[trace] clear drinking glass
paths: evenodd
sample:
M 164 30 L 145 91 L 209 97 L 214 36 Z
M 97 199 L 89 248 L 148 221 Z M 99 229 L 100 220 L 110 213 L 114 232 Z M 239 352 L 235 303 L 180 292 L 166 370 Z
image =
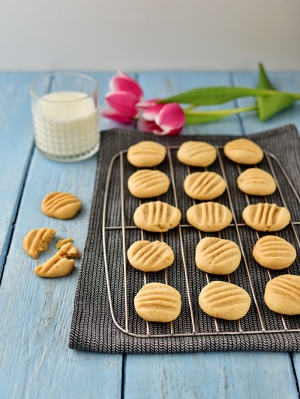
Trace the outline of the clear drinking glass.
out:
M 51 73 L 39 78 L 32 84 L 30 89 L 35 141 L 37 149 L 46 157 L 58 161 L 77 161 L 85 159 L 93 155 L 98 151 L 100 143 L 98 101 L 98 84 L 93 78 L 79 73 L 68 73 L 60 72 L 58 73 Z

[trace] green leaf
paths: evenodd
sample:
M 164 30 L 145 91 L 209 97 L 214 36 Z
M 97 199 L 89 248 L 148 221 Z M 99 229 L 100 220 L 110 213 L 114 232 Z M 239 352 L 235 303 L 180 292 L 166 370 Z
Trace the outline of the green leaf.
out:
M 262 123 L 276 114 L 292 105 L 292 104 L 298 100 L 288 94 L 282 93 L 277 94 L 277 95 L 269 97 L 263 97 L 257 99 L 257 105 L 259 118 Z
M 226 87 L 228 86 L 221 87 L 215 86 L 217 87 L 206 87 L 198 88 L 184 92 L 180 94 L 161 100 L 157 103 L 163 103 L 174 102 L 184 104 L 191 104 L 195 106 L 206 105 L 215 105 L 220 104 L 236 99 L 240 97 L 257 96 L 266 96 L 275 95 L 277 92 L 273 90 L 258 89 L 235 87 Z
M 259 71 L 258 82 L 256 87 L 259 89 L 265 89 L 272 90 L 276 90 L 276 89 L 271 83 L 268 77 L 264 67 L 262 63 L 259 63 Z
M 252 107 L 238 108 L 229 110 L 211 111 L 185 111 L 186 121 L 186 125 L 198 124 L 202 124 L 211 122 L 226 118 L 227 117 L 231 115 L 236 114 L 243 112 L 247 112 L 258 109 L 254 106 Z
M 278 94 L 266 97 L 257 97 L 257 105 L 259 118 L 261 122 L 263 122 L 294 103 L 297 99 L 292 94 L 279 92 Z M 259 73 L 257 87 L 259 89 L 276 90 L 274 86 L 271 83 L 268 77 L 264 67 L 261 62 L 259 65 Z

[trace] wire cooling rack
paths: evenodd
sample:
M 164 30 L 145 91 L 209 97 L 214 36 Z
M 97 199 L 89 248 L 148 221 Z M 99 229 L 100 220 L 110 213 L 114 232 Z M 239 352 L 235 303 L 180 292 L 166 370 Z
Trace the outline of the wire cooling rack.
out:
M 287 207 L 291 213 L 291 222 L 286 228 L 275 234 L 292 243 L 299 254 L 300 243 L 299 239 L 300 231 L 300 198 L 290 179 L 278 158 L 268 152 L 264 152 L 264 159 L 258 166 L 273 175 L 277 185 L 277 192 L 267 197 L 259 197 L 246 195 L 237 188 L 236 179 L 246 167 L 234 163 L 227 159 L 223 151 L 223 147 L 215 146 L 217 153 L 217 160 L 208 168 L 198 168 L 185 166 L 178 161 L 176 154 L 179 147 L 167 146 L 167 158 L 157 168 L 169 176 L 171 185 L 167 193 L 158 198 L 142 200 L 134 198 L 128 191 L 127 180 L 136 170 L 127 160 L 126 151 L 122 151 L 113 157 L 109 166 L 104 196 L 102 228 L 105 272 L 111 316 L 116 326 L 123 332 L 131 336 L 142 338 L 250 334 L 262 334 L 300 332 L 300 316 L 283 316 L 269 310 L 264 302 L 264 292 L 267 282 L 276 276 L 287 273 L 300 275 L 300 267 L 299 256 L 289 268 L 279 271 L 275 271 L 263 268 L 256 263 L 252 255 L 252 250 L 258 238 L 265 235 L 252 229 L 244 223 L 241 216 L 244 208 L 251 203 L 268 202 Z M 233 214 L 233 222 L 225 229 L 216 233 L 204 233 L 189 225 L 186 220 L 185 213 L 189 207 L 199 202 L 191 199 L 184 193 L 183 182 L 187 174 L 205 170 L 211 170 L 223 176 L 227 186 L 226 192 L 214 200 L 227 206 Z M 198 305 L 198 297 L 202 288 L 210 282 L 215 280 L 226 281 L 240 286 L 246 290 L 251 298 L 251 306 L 249 311 L 240 321 L 229 321 L 213 318 L 203 312 Z M 179 317 L 171 323 L 149 323 L 138 316 L 134 308 L 134 297 L 143 285 L 152 282 L 159 282 L 169 284 L 178 290 L 182 297 L 182 308 Z M 195 252 L 198 242 L 208 235 L 232 240 L 238 244 L 242 254 L 242 260 L 237 270 L 227 276 L 213 275 L 203 272 L 195 266 Z M 152 273 L 144 273 L 133 268 L 129 263 L 127 257 L 127 251 L 132 242 L 143 239 L 164 241 L 171 246 L 175 254 L 174 264 L 163 271 Z M 142 202 L 153 201 L 159 199 L 180 209 L 182 213 L 181 225 L 165 233 L 151 233 L 139 229 L 133 222 L 133 212 Z M 106 225 L 106 220 L 112 220 L 112 225 Z M 112 181 L 117 181 L 119 186 L 112 185 Z

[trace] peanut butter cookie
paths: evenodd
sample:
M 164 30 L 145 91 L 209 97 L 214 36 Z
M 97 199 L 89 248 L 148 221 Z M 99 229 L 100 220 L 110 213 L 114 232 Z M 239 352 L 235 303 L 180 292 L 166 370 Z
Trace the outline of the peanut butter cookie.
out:
M 275 278 L 269 281 L 266 286 L 264 298 L 265 302 L 269 309 L 275 312 L 286 315 L 296 315 L 300 314 L 300 276 L 286 274 Z
M 286 207 L 280 207 L 275 204 L 263 203 L 249 205 L 243 210 L 242 216 L 246 224 L 256 230 L 265 232 L 269 231 L 271 232 L 280 230 L 287 226 L 290 220 L 290 213 Z
M 196 264 L 199 269 L 207 273 L 223 275 L 229 274 L 236 270 L 240 263 L 241 259 L 241 252 L 237 244 L 232 241 L 215 237 L 204 237 L 198 244 L 196 248 Z
M 158 271 L 164 269 L 169 266 L 174 262 L 174 254 L 172 248 L 164 242 L 158 241 L 151 242 L 146 240 L 142 240 L 133 243 L 129 248 L 127 252 L 128 259 L 131 265 L 137 269 L 146 272 L 151 272 Z
M 57 231 L 51 228 L 40 228 L 29 231 L 26 235 L 23 240 L 23 247 L 27 254 L 36 259 L 39 253 L 45 251 L 48 247 L 52 239 L 55 235 Z
M 143 286 L 143 287 L 134 298 L 134 305 L 136 311 L 141 318 L 150 322 L 164 322 L 162 323 L 170 322 L 176 319 L 180 313 L 181 309 L 181 295 L 176 289 L 168 285 L 159 283 L 150 283 Z
M 153 232 L 165 232 L 175 227 L 179 224 L 181 217 L 181 213 L 179 209 L 164 202 L 156 201 L 152 202 L 145 203 L 139 206 L 134 213 L 133 219 L 136 226 L 142 229 Z
M 128 182 L 128 189 L 132 195 L 138 198 L 150 198 L 159 196 L 167 192 L 169 188 L 170 184 L 170 180 L 166 174 L 158 170 L 141 169 L 129 177 Z
M 197 172 L 190 174 L 185 178 L 184 183 L 184 190 L 188 196 L 194 199 L 201 200 L 211 200 L 219 196 L 224 192 L 226 188 L 226 184 L 223 178 L 219 174 L 212 172 L 204 171 L 206 172 Z
M 204 142 L 194 141 L 185 141 L 180 147 L 177 153 L 177 157 L 179 161 L 187 165 L 198 167 L 206 167 L 210 165 L 216 160 L 217 154 L 215 147 L 209 144 Z
M 129 147 L 127 154 L 127 158 L 129 162 L 133 165 L 137 167 L 153 167 L 158 165 L 165 159 L 166 153 L 166 148 L 162 145 L 158 143 L 151 141 L 142 141 L 138 143 Z
M 202 231 L 207 232 L 214 232 L 222 230 L 230 224 L 232 220 L 232 214 L 230 210 L 225 206 L 219 203 L 215 202 L 203 202 L 203 203 L 195 205 L 191 207 L 187 210 L 186 216 L 189 223 L 196 228 Z
M 44 214 L 51 217 L 65 220 L 66 219 L 70 219 L 74 217 L 81 209 L 82 205 L 79 199 L 75 195 L 67 193 L 61 192 L 52 192 L 46 196 L 42 202 L 42 206 L 41 207 Z
M 237 163 L 242 164 L 253 165 L 258 163 L 264 158 L 264 154 L 261 148 L 251 140 L 244 138 L 240 138 L 231 141 L 227 143 L 224 147 L 224 152 L 227 157 L 231 160 Z
M 276 189 L 276 184 L 274 178 L 267 172 L 261 169 L 257 168 L 250 168 L 241 173 L 237 180 L 238 188 L 242 191 L 247 194 L 259 196 L 264 196 L 269 195 L 274 193 Z
M 38 266 L 34 269 L 35 274 L 36 274 L 40 277 L 48 278 L 61 277 L 70 274 L 73 269 L 75 265 L 74 259 L 79 258 L 80 254 L 78 250 L 75 246 L 70 243 L 66 243 L 68 244 L 63 245 L 57 253 L 47 261 L 43 264 Z
M 245 316 L 249 309 L 251 304 L 251 300 L 249 294 L 242 288 L 236 285 L 229 283 L 218 281 L 213 281 L 203 288 L 199 296 L 199 305 L 204 312 L 213 317 L 228 320 L 238 320 Z
M 253 256 L 256 261 L 263 267 L 275 270 L 280 270 L 288 267 L 295 261 L 296 257 L 296 251 L 292 244 L 291 244 L 284 239 L 280 237 L 273 235 L 269 235 L 260 238 L 256 243 L 253 249 Z

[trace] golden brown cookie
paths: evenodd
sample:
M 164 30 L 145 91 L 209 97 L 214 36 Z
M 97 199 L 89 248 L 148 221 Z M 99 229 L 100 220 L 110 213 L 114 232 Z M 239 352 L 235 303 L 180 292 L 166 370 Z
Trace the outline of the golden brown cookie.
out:
M 70 243 L 66 243 L 68 244 L 63 245 L 57 253 L 47 261 L 43 264 L 38 266 L 34 269 L 35 275 L 36 273 L 39 277 L 52 278 L 57 277 L 61 277 L 69 274 L 73 269 L 75 265 L 73 258 L 75 259 L 80 257 L 80 253 L 76 247 Z
M 213 237 L 204 237 L 198 244 L 196 248 L 196 256 L 195 260 L 198 268 L 207 273 L 224 275 L 229 274 L 236 270 L 240 263 L 241 259 L 241 252 L 237 244 L 232 241 L 224 239 Z
M 212 172 L 204 171 L 206 172 L 197 172 L 187 175 L 184 181 L 184 190 L 188 196 L 194 199 L 201 200 L 211 200 L 223 194 L 226 188 L 226 184 L 223 178 L 219 174 Z
M 207 232 L 214 232 L 222 230 L 230 224 L 232 220 L 232 214 L 230 210 L 225 206 L 216 202 L 203 202 L 203 203 L 195 205 L 191 207 L 187 210 L 186 216 L 189 223 L 193 226 L 202 231 Z
M 75 195 L 67 193 L 61 192 L 52 192 L 46 196 L 42 202 L 42 206 L 41 207 L 44 214 L 51 217 L 66 220 L 64 219 L 69 219 L 74 217 L 80 210 L 82 206 L 81 202 Z
M 275 204 L 263 203 L 249 205 L 243 210 L 242 216 L 246 224 L 256 230 L 265 232 L 268 231 L 278 231 L 282 229 L 287 226 L 290 220 L 290 213 L 286 207 L 280 207 Z
M 253 256 L 256 261 L 263 267 L 275 270 L 280 270 L 288 267 L 295 261 L 296 257 L 296 251 L 292 244 L 291 244 L 284 239 L 274 235 L 268 235 L 259 239 L 256 243 L 253 249 Z
M 36 259 L 39 253 L 43 251 L 47 250 L 48 247 L 52 239 L 55 235 L 57 231 L 51 228 L 40 228 L 29 231 L 26 235 L 23 240 L 23 245 L 24 249 L 27 253 L 27 254 Z
M 134 299 L 134 303 L 135 309 L 139 316 L 145 320 L 152 322 L 171 322 L 177 318 L 181 310 L 181 296 L 178 291 L 169 285 L 158 283 L 149 283 L 144 286 L 137 294 Z
M 62 239 L 57 242 L 56 244 L 56 248 L 60 249 L 58 248 L 60 248 L 67 243 L 72 243 L 73 241 L 73 239 L 71 238 L 65 238 L 67 239 Z
M 218 281 L 214 281 L 205 286 L 202 290 L 199 296 L 199 305 L 204 312 L 213 317 L 228 320 L 238 320 L 245 316 L 249 309 L 251 304 L 251 300 L 249 294 L 242 288 L 236 285 L 229 283 Z
M 247 194 L 259 196 L 263 196 L 273 194 L 276 189 L 276 184 L 274 178 L 267 172 L 261 169 L 257 168 L 249 168 L 239 175 L 237 182 L 238 188 L 242 191 Z
M 179 161 L 187 165 L 198 167 L 206 167 L 210 165 L 216 160 L 217 154 L 215 147 L 209 144 L 204 142 L 194 141 L 185 141 L 180 147 L 177 153 L 177 157 Z
M 269 309 L 275 312 L 286 315 L 296 315 L 300 314 L 300 276 L 286 274 L 275 278 L 269 281 L 266 286 L 264 298 L 265 302 Z
M 241 139 L 236 139 L 229 142 L 224 146 L 224 152 L 227 157 L 233 161 L 237 163 L 243 164 L 252 165 L 259 163 L 263 158 L 264 154 L 261 148 L 251 140 L 244 138 L 239 138 Z
M 129 162 L 133 165 L 137 167 L 153 167 L 158 165 L 165 159 L 166 153 L 166 148 L 162 145 L 158 143 L 151 141 L 142 141 L 138 143 L 129 147 L 127 154 L 127 158 Z
M 151 242 L 146 240 L 142 240 L 133 243 L 129 248 L 127 252 L 128 259 L 131 265 L 137 269 L 146 272 L 151 272 L 158 271 L 164 269 L 169 266 L 174 262 L 174 254 L 172 248 L 164 242 L 158 241 Z
M 142 229 L 153 232 L 165 232 L 175 227 L 179 224 L 181 217 L 181 213 L 179 209 L 164 202 L 156 201 L 152 202 L 145 203 L 139 206 L 134 213 L 133 219 L 136 226 Z
M 170 184 L 170 180 L 166 174 L 158 170 L 142 169 L 132 174 L 128 180 L 128 189 L 132 195 L 138 198 L 150 198 L 159 196 L 167 192 L 169 188 Z

